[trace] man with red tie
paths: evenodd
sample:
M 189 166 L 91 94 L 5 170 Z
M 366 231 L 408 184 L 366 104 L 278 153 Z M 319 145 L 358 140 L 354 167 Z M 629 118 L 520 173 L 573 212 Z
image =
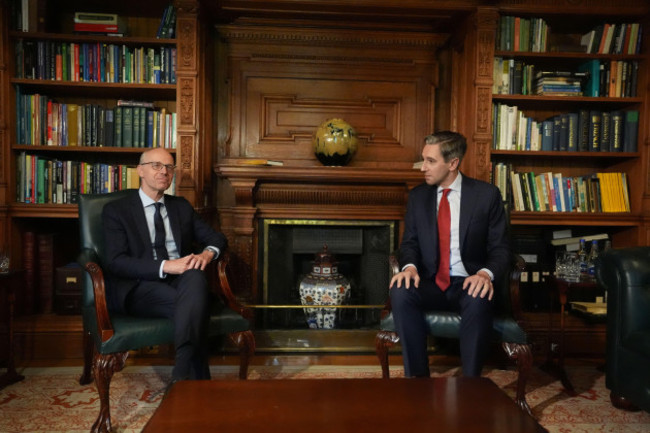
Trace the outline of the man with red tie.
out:
M 393 315 L 397 332 L 401 341 L 406 377 L 429 377 L 427 349 L 427 328 L 424 318 L 425 311 L 442 310 L 458 312 L 461 316 L 460 339 L 460 350 L 463 376 L 480 376 L 489 345 L 493 319 L 492 302 L 494 293 L 493 282 L 508 271 L 512 257 L 507 234 L 506 216 L 498 187 L 463 175 L 458 170 L 467 147 L 465 137 L 455 132 L 443 131 L 426 136 L 422 153 L 425 182 L 414 188 L 409 194 L 404 231 L 399 257 L 401 271 L 392 278 L 390 292 Z

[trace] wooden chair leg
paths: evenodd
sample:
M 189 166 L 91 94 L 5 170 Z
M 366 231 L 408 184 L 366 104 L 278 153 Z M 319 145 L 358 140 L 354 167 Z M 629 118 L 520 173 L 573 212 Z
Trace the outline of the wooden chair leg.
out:
M 255 340 L 252 331 L 248 330 L 242 332 L 238 332 L 230 334 L 231 341 L 238 347 L 240 354 L 240 360 L 239 379 L 243 380 L 247 379 L 247 376 L 250 359 L 254 354 L 255 350 Z
M 377 333 L 375 341 L 376 345 L 376 353 L 382 369 L 382 378 L 386 379 L 390 379 L 389 363 L 388 352 L 390 348 L 399 342 L 399 337 L 395 332 L 382 330 Z
M 531 346 L 526 344 L 520 344 L 503 342 L 502 345 L 504 350 L 509 357 L 516 362 L 518 373 L 517 387 L 515 401 L 518 406 L 532 416 L 533 416 L 532 411 L 526 400 L 526 384 L 532 367 L 533 361 Z
M 91 429 L 91 433 L 108 433 L 112 431 L 110 412 L 110 403 L 109 396 L 110 384 L 113 374 L 122 370 L 128 356 L 128 352 L 122 352 L 110 354 L 104 354 L 96 353 L 93 360 L 93 373 L 100 400 L 100 412 L 96 420 Z
M 92 383 L 93 379 L 92 374 L 92 365 L 94 350 L 94 346 L 92 337 L 90 332 L 84 330 L 82 343 L 84 364 L 82 374 L 79 380 L 80 385 L 86 385 Z

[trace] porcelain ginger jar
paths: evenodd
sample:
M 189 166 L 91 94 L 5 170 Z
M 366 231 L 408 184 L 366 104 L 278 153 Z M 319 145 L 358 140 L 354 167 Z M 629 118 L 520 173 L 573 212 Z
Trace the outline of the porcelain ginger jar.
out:
M 350 295 L 350 283 L 344 276 L 339 274 L 334 257 L 330 254 L 326 244 L 321 251 L 316 254 L 311 273 L 306 275 L 299 284 L 299 290 L 302 306 L 314 305 L 315 307 L 303 308 L 308 326 L 313 329 L 331 329 L 336 327 L 337 321 L 337 308 L 327 307 L 327 305 L 341 305 L 349 301 Z
M 348 123 L 344 120 L 339 118 L 335 118 L 324 121 L 316 130 L 313 137 L 313 142 L 315 154 L 317 158 L 323 165 L 330 166 L 341 166 L 346 165 L 357 151 L 358 141 L 356 130 Z

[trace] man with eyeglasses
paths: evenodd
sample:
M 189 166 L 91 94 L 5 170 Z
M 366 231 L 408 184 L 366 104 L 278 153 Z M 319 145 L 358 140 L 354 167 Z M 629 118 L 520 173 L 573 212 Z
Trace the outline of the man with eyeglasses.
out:
M 222 233 L 217 232 L 201 219 L 188 201 L 184 198 L 165 194 L 173 180 L 175 168 L 173 156 L 162 147 L 145 151 L 141 156 L 137 169 L 141 182 L 140 188 L 125 198 L 108 203 L 103 210 L 103 220 L 107 261 L 107 302 L 110 310 L 142 317 L 164 317 L 172 319 L 175 325 L 175 365 L 172 372 L 172 383 L 182 379 L 210 379 L 206 339 L 209 314 L 210 292 L 204 270 L 207 264 L 216 258 L 227 247 L 227 240 Z

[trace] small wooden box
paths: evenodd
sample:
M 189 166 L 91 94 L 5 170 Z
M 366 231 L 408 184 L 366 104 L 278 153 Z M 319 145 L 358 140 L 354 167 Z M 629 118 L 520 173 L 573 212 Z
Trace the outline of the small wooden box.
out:
M 73 264 L 56 268 L 55 273 L 54 312 L 62 315 L 77 314 L 81 314 L 81 286 L 83 274 L 83 270 L 79 265 Z

